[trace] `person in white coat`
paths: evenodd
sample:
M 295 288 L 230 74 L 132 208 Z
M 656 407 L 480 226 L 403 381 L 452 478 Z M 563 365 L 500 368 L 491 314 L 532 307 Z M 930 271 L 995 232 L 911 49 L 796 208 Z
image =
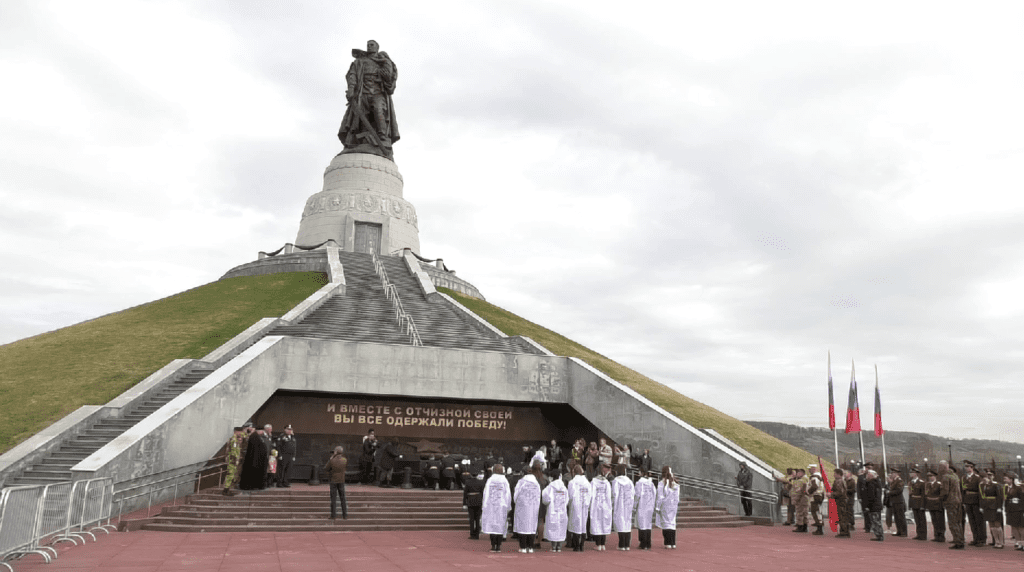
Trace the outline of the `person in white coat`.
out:
M 573 469 L 574 476 L 568 485 L 569 503 L 569 520 L 567 529 L 569 534 L 569 544 L 573 551 L 580 552 L 584 551 L 584 547 L 592 495 L 591 483 L 585 478 L 583 466 L 576 464 Z
M 679 500 L 679 487 L 669 466 L 663 466 L 662 475 L 658 485 L 655 507 L 656 519 L 655 523 L 662 531 L 665 548 L 676 549 L 676 517 Z
M 613 514 L 611 482 L 607 478 L 610 473 L 610 466 L 602 463 L 599 468 L 600 473 L 591 481 L 591 488 L 592 500 L 590 510 L 590 534 L 594 539 L 597 550 L 602 551 L 606 550 L 606 536 L 610 534 Z
M 645 473 L 635 484 L 635 493 L 636 515 L 639 543 L 639 549 L 644 550 L 650 550 L 652 546 L 651 541 L 651 532 L 657 496 L 657 490 L 655 485 Z
M 491 542 L 491 552 L 500 552 L 502 543 L 507 530 L 508 513 L 511 507 L 512 496 L 508 481 L 504 474 L 504 468 L 500 463 L 493 466 L 492 476 L 486 482 L 483 494 L 481 521 L 481 532 L 489 534 Z
M 542 472 L 540 465 L 535 463 L 533 467 L 533 472 L 522 477 L 516 485 L 513 499 L 515 503 L 514 522 L 514 532 L 519 535 L 520 553 L 534 552 L 534 539 L 536 535 L 541 498 L 541 490 L 537 475 Z
M 612 484 L 613 512 L 613 528 L 618 534 L 618 550 L 629 550 L 631 542 L 632 519 L 634 510 L 634 485 L 632 481 L 626 474 L 628 467 L 624 464 L 618 464 L 615 469 L 616 476 Z
M 568 514 L 569 494 L 567 488 L 561 479 L 556 478 L 551 480 L 549 485 L 545 488 L 542 494 L 542 501 L 546 508 L 546 514 L 544 530 L 544 536 L 551 544 L 551 552 L 561 552 L 561 547 L 566 538 L 568 523 Z

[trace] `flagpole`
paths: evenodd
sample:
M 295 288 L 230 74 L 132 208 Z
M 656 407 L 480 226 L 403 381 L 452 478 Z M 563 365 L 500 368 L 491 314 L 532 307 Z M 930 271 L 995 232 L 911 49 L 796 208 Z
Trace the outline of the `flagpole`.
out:
M 858 433 L 859 437 L 860 455 L 861 465 L 863 466 L 866 461 L 864 449 L 863 435 L 863 431 L 859 429 Z
M 884 435 L 884 431 L 882 431 L 881 439 L 883 459 L 883 472 L 887 475 L 887 470 L 886 452 Z M 878 375 L 877 364 L 875 364 L 876 384 L 876 395 L 878 395 Z

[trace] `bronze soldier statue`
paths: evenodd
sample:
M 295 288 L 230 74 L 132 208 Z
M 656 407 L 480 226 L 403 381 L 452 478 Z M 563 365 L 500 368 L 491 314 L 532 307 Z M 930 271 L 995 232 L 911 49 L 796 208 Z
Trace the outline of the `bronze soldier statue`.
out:
M 400 137 L 392 99 L 398 74 L 397 67 L 386 52 L 379 51 L 379 46 L 375 40 L 369 40 L 366 50 L 353 49 L 352 54 L 355 59 L 346 75 L 347 85 L 346 95 L 347 108 L 339 130 L 338 136 L 344 147 L 343 153 L 365 153 L 377 155 L 393 160 L 392 146 Z

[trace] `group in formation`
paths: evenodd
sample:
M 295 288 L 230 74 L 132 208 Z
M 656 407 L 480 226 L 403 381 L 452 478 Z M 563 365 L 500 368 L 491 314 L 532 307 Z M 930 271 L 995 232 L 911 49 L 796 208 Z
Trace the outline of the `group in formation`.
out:
M 947 461 L 941 461 L 938 472 L 928 470 L 923 477 L 919 468 L 910 469 L 910 481 L 905 484 L 899 468 L 891 468 L 885 485 L 870 461 L 854 474 L 849 470 L 835 469 L 830 495 L 836 505 L 838 538 L 850 538 L 855 530 L 854 512 L 855 502 L 859 501 L 864 523 L 864 532 L 872 535 L 871 541 L 883 541 L 882 508 L 886 509 L 886 528 L 895 524 L 895 537 L 909 537 L 906 515 L 907 507 L 912 511 L 916 534 L 913 540 L 928 541 L 928 520 L 933 528 L 930 540 L 946 544 L 946 532 L 950 535 L 950 549 L 961 550 L 968 546 L 1003 548 L 1006 544 L 1005 528 L 1010 528 L 1015 550 L 1024 551 L 1024 489 L 1017 474 L 1007 471 L 999 479 L 993 469 L 981 471 L 970 461 L 964 460 L 962 474 Z M 815 465 L 811 465 L 808 470 L 790 468 L 788 477 L 778 479 L 784 482 L 783 496 L 788 498 L 787 525 L 795 525 L 794 532 L 808 532 L 808 515 L 813 518 L 815 535 L 823 535 L 820 507 L 825 498 L 826 490 Z M 966 543 L 965 524 L 971 532 L 971 541 Z
M 481 533 L 489 535 L 492 552 L 500 552 L 504 541 L 510 532 L 519 539 L 519 553 L 531 553 L 540 546 L 540 539 L 550 542 L 550 552 L 561 552 L 564 545 L 576 552 L 583 552 L 588 540 L 592 540 L 597 550 L 606 550 L 606 537 L 614 531 L 618 538 L 618 550 L 630 550 L 634 519 L 638 533 L 640 550 L 652 549 L 652 529 L 655 525 L 662 530 L 664 548 L 676 549 L 676 516 L 679 500 L 679 487 L 670 468 L 664 467 L 656 485 L 645 472 L 635 483 L 628 475 L 627 465 L 600 463 L 593 479 L 586 478 L 584 466 L 571 461 L 566 464 L 566 471 L 559 477 L 548 479 L 543 462 L 536 460 L 530 465 L 530 471 L 511 486 L 501 463 L 494 465 L 490 476 L 468 484 L 464 492 L 465 503 L 470 510 L 470 538 L 478 538 Z M 479 503 L 479 509 L 474 512 L 475 498 Z

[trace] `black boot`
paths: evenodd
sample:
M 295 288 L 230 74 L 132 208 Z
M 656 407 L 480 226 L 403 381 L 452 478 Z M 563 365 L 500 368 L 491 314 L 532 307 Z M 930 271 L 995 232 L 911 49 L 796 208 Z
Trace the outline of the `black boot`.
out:
M 823 525 L 819 524 L 817 525 L 816 526 L 816 530 L 811 534 L 816 535 L 824 535 L 823 529 Z

